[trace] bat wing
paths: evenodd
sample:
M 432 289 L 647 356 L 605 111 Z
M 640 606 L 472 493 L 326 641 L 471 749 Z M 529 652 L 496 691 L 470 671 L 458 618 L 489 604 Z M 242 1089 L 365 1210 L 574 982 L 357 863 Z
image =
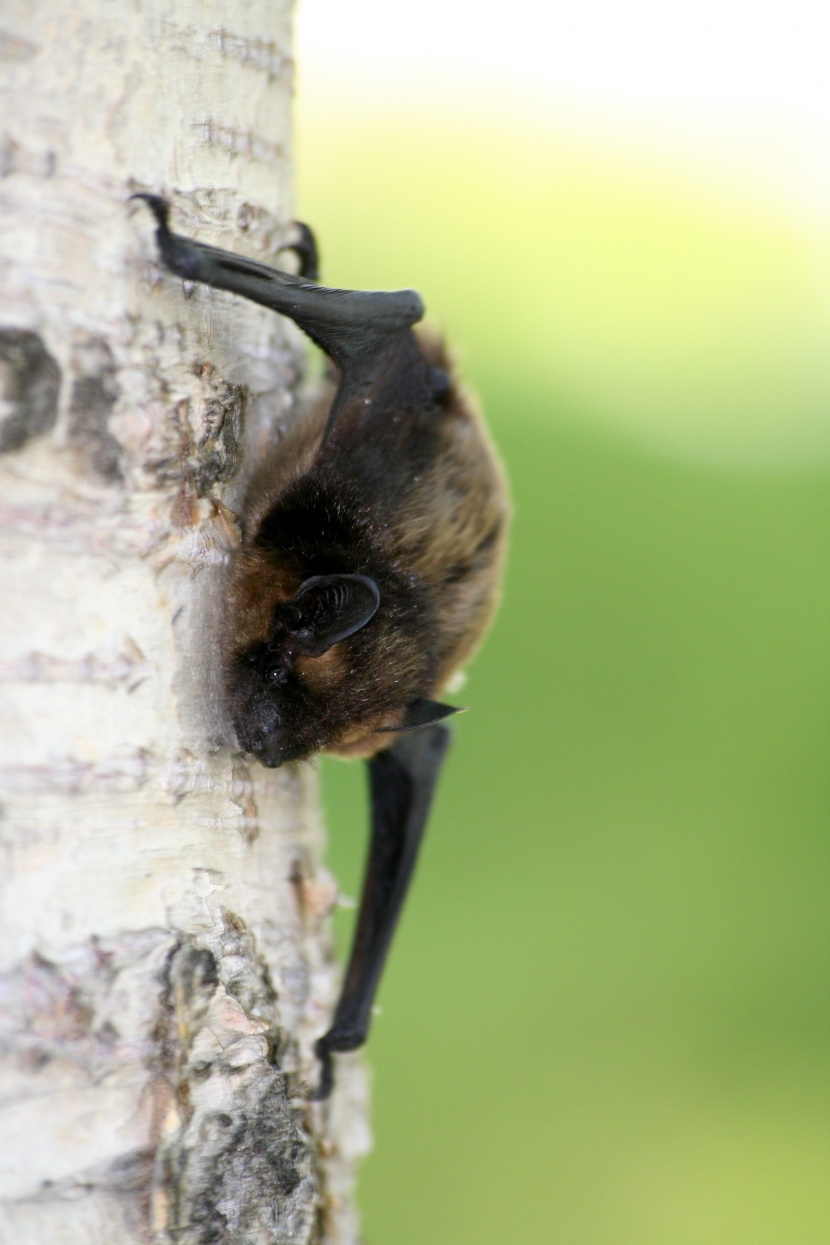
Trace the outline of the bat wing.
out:
M 413 873 L 440 770 L 450 739 L 450 732 L 442 725 L 433 725 L 401 736 L 392 747 L 369 759 L 372 824 L 368 861 L 348 969 L 330 1030 L 316 1042 L 315 1051 L 321 1061 L 321 1079 L 315 1098 L 327 1098 L 333 1085 L 332 1053 L 352 1050 L 365 1042 L 370 1024 L 372 1007 L 385 961 Z

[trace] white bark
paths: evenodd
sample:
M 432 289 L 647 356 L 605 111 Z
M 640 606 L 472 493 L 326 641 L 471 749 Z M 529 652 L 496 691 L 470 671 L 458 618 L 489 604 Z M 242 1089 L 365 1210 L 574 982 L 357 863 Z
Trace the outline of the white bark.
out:
M 315 1076 L 310 1042 L 325 1029 L 335 985 L 324 918 L 334 893 L 319 865 L 320 834 L 312 768 L 268 772 L 235 756 L 221 700 L 216 656 L 225 568 L 247 466 L 295 412 L 288 387 L 296 378 L 299 342 L 274 315 L 200 288 L 190 298 L 155 266 L 150 215 L 125 203 L 137 189 L 169 194 L 180 230 L 269 259 L 291 217 L 289 0 L 10 1 L 0 17 L 0 532 L 3 606 L 0 641 L 0 1242 L 16 1245 L 350 1242 L 356 1238 L 350 1191 L 354 1161 L 367 1145 L 360 1065 L 341 1058 L 332 1106 L 310 1106 L 302 1091 Z

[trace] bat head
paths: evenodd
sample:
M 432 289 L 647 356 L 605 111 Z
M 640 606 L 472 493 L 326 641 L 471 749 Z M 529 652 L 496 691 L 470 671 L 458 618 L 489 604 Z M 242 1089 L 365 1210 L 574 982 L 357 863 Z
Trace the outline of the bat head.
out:
M 368 629 L 380 606 L 382 592 L 373 577 L 353 574 L 314 576 L 304 581 L 292 599 L 275 604 L 268 638 L 255 641 L 235 653 L 228 671 L 227 685 L 229 705 L 240 747 L 270 768 L 328 749 L 344 755 L 370 755 L 381 747 L 388 732 L 416 729 L 440 720 L 458 710 L 418 695 L 424 671 L 410 660 L 414 648 L 412 634 L 402 636 L 395 610 Z M 409 660 L 395 662 L 396 646 Z
M 324 746 L 326 698 L 320 700 L 320 711 L 315 712 L 314 679 L 309 682 L 308 671 L 316 669 L 317 681 L 334 678 L 336 662 L 324 660 L 334 647 L 365 627 L 375 615 L 381 600 L 377 583 L 369 576 L 339 574 L 314 576 L 304 581 L 292 599 L 275 605 L 269 636 L 236 654 L 229 673 L 228 688 L 231 712 L 240 746 L 270 768 L 306 756 Z

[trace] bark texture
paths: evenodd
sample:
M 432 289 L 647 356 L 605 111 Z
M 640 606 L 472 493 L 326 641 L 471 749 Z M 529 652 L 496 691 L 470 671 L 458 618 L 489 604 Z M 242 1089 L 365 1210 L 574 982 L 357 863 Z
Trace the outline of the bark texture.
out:
M 167 193 L 182 231 L 271 260 L 291 221 L 289 0 L 109 0 L 61 5 L 10 0 L 0 17 L 0 536 L 3 569 L 0 641 L 0 1236 L 4 1245 L 352 1243 L 356 1231 L 350 1197 L 354 1161 L 368 1146 L 360 1064 L 342 1058 L 332 1104 L 310 1105 L 304 1093 L 315 1074 L 310 1043 L 325 1029 L 335 987 L 326 920 L 335 890 L 319 864 L 321 840 L 312 768 L 263 771 L 236 756 L 222 703 L 217 653 L 226 560 L 238 537 L 236 514 L 250 466 L 293 417 L 300 343 L 274 315 L 200 288 L 189 297 L 155 265 L 150 216 L 125 204 L 130 192 Z

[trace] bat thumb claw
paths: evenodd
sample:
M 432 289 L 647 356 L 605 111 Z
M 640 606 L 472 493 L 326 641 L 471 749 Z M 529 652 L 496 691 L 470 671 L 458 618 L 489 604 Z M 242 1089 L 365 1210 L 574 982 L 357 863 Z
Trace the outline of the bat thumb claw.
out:
M 167 231 L 169 227 L 168 223 L 170 206 L 167 200 L 160 196 L 149 193 L 140 192 L 130 195 L 127 202 L 144 201 L 150 209 L 160 229 Z

